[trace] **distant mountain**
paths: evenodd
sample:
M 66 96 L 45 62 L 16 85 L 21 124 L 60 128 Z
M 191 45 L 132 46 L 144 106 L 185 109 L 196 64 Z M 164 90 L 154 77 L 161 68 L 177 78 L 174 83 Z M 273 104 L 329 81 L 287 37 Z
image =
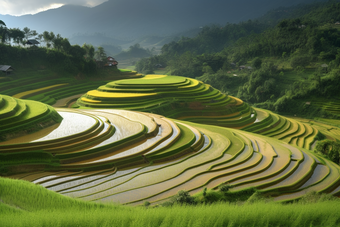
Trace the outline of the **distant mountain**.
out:
M 21 28 L 28 27 L 35 30 L 40 33 L 44 31 L 52 31 L 56 34 L 60 34 L 64 37 L 73 38 L 74 43 L 83 44 L 86 40 L 86 36 L 89 40 L 93 40 L 93 36 L 98 37 L 102 37 L 100 42 L 105 42 L 109 44 L 121 45 L 132 42 L 139 38 L 147 36 L 157 36 L 162 37 L 171 36 L 192 29 L 211 24 L 218 24 L 235 23 L 261 16 L 269 10 L 282 6 L 290 6 L 295 4 L 315 2 L 315 0 L 240 0 L 229 1 L 215 0 L 208 1 L 196 0 L 110 0 L 92 8 L 72 5 L 66 5 L 57 9 L 53 9 L 33 15 L 25 15 L 17 17 L 6 15 L 0 15 L 0 19 L 4 21 L 10 28 L 17 27 Z

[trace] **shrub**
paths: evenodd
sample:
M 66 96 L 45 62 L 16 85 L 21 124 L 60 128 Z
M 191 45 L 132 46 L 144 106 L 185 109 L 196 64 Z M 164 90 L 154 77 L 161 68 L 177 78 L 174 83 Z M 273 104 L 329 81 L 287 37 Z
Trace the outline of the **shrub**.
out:
M 315 203 L 327 201 L 330 201 L 339 200 L 338 198 L 333 196 L 334 195 L 329 194 L 314 192 L 316 191 L 312 191 L 307 193 L 300 199 L 299 198 L 298 203 L 302 204 Z
M 219 190 L 224 193 L 228 192 L 231 187 L 229 183 L 223 183 L 225 184 L 221 184 L 219 187 Z
M 178 204 L 182 205 L 186 204 L 187 205 L 192 205 L 196 203 L 194 199 L 194 197 L 190 196 L 189 192 L 182 190 L 178 192 L 177 195 L 173 196 L 171 200 L 169 201 L 172 202 L 174 204 Z
M 293 68 L 297 68 L 299 66 L 304 68 L 305 67 L 310 63 L 310 57 L 306 55 L 302 55 L 302 56 L 299 55 L 294 57 L 291 60 L 291 67 Z
M 261 193 L 262 192 L 257 191 L 251 195 L 247 200 L 247 203 L 253 204 L 252 203 L 262 202 L 267 200 L 269 200 L 265 198 Z
M 254 67 L 256 69 L 260 69 L 262 65 L 262 60 L 258 57 L 256 57 L 252 62 L 252 67 Z
M 319 153 L 324 155 L 329 159 L 334 162 L 338 164 L 340 164 L 340 142 L 338 141 L 334 141 L 326 139 L 327 140 L 318 141 L 316 146 L 314 152 Z

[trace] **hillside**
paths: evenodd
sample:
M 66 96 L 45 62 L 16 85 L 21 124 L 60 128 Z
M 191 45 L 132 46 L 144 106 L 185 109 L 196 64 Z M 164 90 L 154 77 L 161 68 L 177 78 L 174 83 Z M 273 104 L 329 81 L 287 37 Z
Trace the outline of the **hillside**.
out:
M 136 70 L 140 72 L 151 73 L 158 69 L 156 65 L 161 64 L 165 69 L 163 73 L 185 76 L 198 79 L 210 84 L 223 92 L 240 98 L 245 101 L 258 107 L 275 111 L 283 114 L 313 117 L 322 117 L 339 118 L 339 76 L 340 58 L 339 51 L 340 27 L 336 22 L 340 19 L 338 14 L 340 3 L 338 1 L 310 7 L 312 10 L 298 18 L 285 19 L 280 21 L 275 27 L 269 27 L 257 21 L 249 21 L 236 24 L 229 24 L 223 27 L 215 26 L 206 26 L 195 38 L 183 38 L 176 42 L 172 42 L 163 46 L 161 54 L 140 60 L 136 65 Z
M 339 140 L 339 129 L 314 122 L 304 122 L 279 116 L 264 110 L 250 108 L 247 104 L 236 98 L 226 96 L 199 81 L 182 77 L 158 75 L 150 75 L 139 79 L 117 80 L 88 93 L 78 100 L 78 104 L 87 108 L 78 110 L 70 109 L 56 109 L 63 118 L 60 124 L 12 139 L 5 139 L 0 145 L 2 175 L 12 178 L 30 181 L 63 194 L 87 200 L 113 201 L 122 203 L 139 204 L 147 200 L 154 203 L 163 202 L 173 196 L 180 190 L 186 189 L 192 194 L 198 193 L 205 188 L 221 191 L 221 187 L 228 182 L 230 196 L 239 193 L 253 194 L 252 187 L 256 188 L 262 195 L 279 201 L 294 200 L 311 191 L 324 192 L 337 195 L 339 191 L 340 167 L 319 154 L 308 151 L 321 135 L 335 141 Z M 21 109 L 8 107 L 9 96 L 1 96 L 2 111 L 13 109 L 8 117 L 16 123 L 6 127 L 3 137 L 23 121 L 15 116 L 23 116 Z M 183 120 L 172 120 L 158 114 L 163 113 Z M 24 121 L 33 122 L 34 116 L 29 116 Z M 124 109 L 135 109 L 144 112 L 132 112 Z M 19 104 L 19 99 L 11 98 Z M 192 123 L 188 121 L 198 122 L 207 124 Z M 338 165 L 339 161 L 331 157 Z
M 24 181 L 12 180 L 0 178 L 0 192 L 1 204 L 0 202 L 1 221 L 4 226 L 46 226 L 50 225 L 57 226 L 147 226 L 202 226 L 212 226 L 217 224 L 228 225 L 235 223 L 245 226 L 259 226 L 270 225 L 299 226 L 306 227 L 311 225 L 316 226 L 336 226 L 339 222 L 339 201 L 325 201 L 325 197 L 314 200 L 319 202 L 307 202 L 290 204 L 286 205 L 270 203 L 251 203 L 241 206 L 237 204 L 223 204 L 203 206 L 187 206 L 161 207 L 149 209 L 144 207 L 133 207 L 86 202 L 69 198 L 55 193 L 33 184 Z M 245 213 L 247 213 L 247 218 L 243 218 Z
M 50 10 L 33 15 L 27 15 L 16 17 L 6 15 L 2 15 L 0 19 L 6 22 L 9 27 L 17 27 L 22 28 L 28 25 L 33 29 L 39 32 L 48 31 L 52 28 L 55 33 L 70 38 L 74 35 L 81 34 L 92 34 L 99 33 L 104 34 L 110 38 L 118 39 L 122 41 L 133 40 L 140 37 L 154 35 L 162 36 L 171 35 L 191 29 L 207 25 L 212 23 L 217 24 L 235 23 L 261 16 L 268 10 L 282 6 L 289 6 L 295 4 L 307 2 L 311 2 L 310 0 L 288 1 L 279 0 L 275 1 L 262 0 L 258 2 L 253 2 L 245 4 L 245 1 L 223 2 L 215 0 L 209 2 L 208 8 L 206 2 L 189 0 L 185 1 L 177 1 L 154 0 L 136 1 L 110 0 L 92 8 L 70 5 L 66 5 L 57 9 Z M 80 45 L 85 42 L 77 39 Z M 118 45 L 118 43 L 109 43 L 111 44 Z
M 340 28 L 334 21 L 339 19 L 340 1 L 310 4 L 306 9 L 299 7 L 275 16 L 270 12 L 259 21 L 248 21 L 223 26 L 213 25 L 203 27 L 197 36 L 180 38 L 164 45 L 159 55 L 151 56 L 154 50 L 144 49 L 137 43 L 114 58 L 132 62 L 131 55 L 147 57 L 136 63 L 136 71 L 117 68 L 101 49 L 96 51 L 92 45 L 70 45 L 69 41 L 59 36 L 50 38 L 48 47 L 23 48 L 18 37 L 15 46 L 8 44 L 9 35 L 0 44 L 0 64 L 12 64 L 15 71 L 0 75 L 0 207 L 1 225 L 10 226 L 242 226 L 340 226 L 339 208 L 340 182 Z M 92 14 L 109 11 L 109 5 L 123 8 L 128 1 L 111 0 L 93 8 L 66 6 L 55 10 L 86 11 L 90 19 Z M 166 42 L 157 35 L 139 39 L 148 42 Z M 2 23 L 0 34 L 11 34 L 12 30 Z M 147 1 L 154 4 L 149 10 L 155 10 L 162 2 Z M 140 9 L 147 6 L 138 1 Z M 173 7 L 172 1 L 163 6 Z M 187 1 L 181 6 L 191 7 Z M 263 1 L 269 5 L 276 3 Z

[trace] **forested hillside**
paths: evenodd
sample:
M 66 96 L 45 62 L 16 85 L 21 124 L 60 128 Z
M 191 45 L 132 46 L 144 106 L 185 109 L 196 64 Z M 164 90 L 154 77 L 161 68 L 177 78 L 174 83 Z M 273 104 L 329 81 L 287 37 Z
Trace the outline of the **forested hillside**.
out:
M 238 97 L 256 106 L 288 114 L 297 114 L 307 116 L 339 117 L 338 105 L 340 94 L 339 90 L 340 78 L 340 1 L 330 1 L 326 3 L 317 3 L 309 5 L 301 5 L 293 9 L 277 9 L 287 13 L 281 16 L 286 18 L 272 26 L 272 22 L 281 18 L 271 12 L 255 21 L 248 21 L 237 24 L 228 24 L 223 27 L 217 26 L 204 27 L 198 36 L 194 38 L 183 38 L 177 42 L 173 42 L 163 46 L 161 54 L 139 61 L 136 65 L 137 71 L 150 73 L 155 70 L 155 66 L 159 64 L 166 68 L 168 74 L 179 75 L 196 78 L 217 88 L 224 92 Z M 331 108 L 332 104 L 327 102 L 335 103 L 335 107 Z

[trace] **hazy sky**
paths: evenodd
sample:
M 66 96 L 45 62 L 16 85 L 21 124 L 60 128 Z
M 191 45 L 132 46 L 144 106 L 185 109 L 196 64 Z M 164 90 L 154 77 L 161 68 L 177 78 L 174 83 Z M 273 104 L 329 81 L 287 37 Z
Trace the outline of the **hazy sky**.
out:
M 7 14 L 12 15 L 18 16 L 26 14 L 33 14 L 49 9 L 53 8 L 57 8 L 63 5 L 68 4 L 87 6 L 96 6 L 108 0 L 52 0 L 31 0 L 27 1 L 19 0 L 0 0 L 0 14 L 5 15 Z

